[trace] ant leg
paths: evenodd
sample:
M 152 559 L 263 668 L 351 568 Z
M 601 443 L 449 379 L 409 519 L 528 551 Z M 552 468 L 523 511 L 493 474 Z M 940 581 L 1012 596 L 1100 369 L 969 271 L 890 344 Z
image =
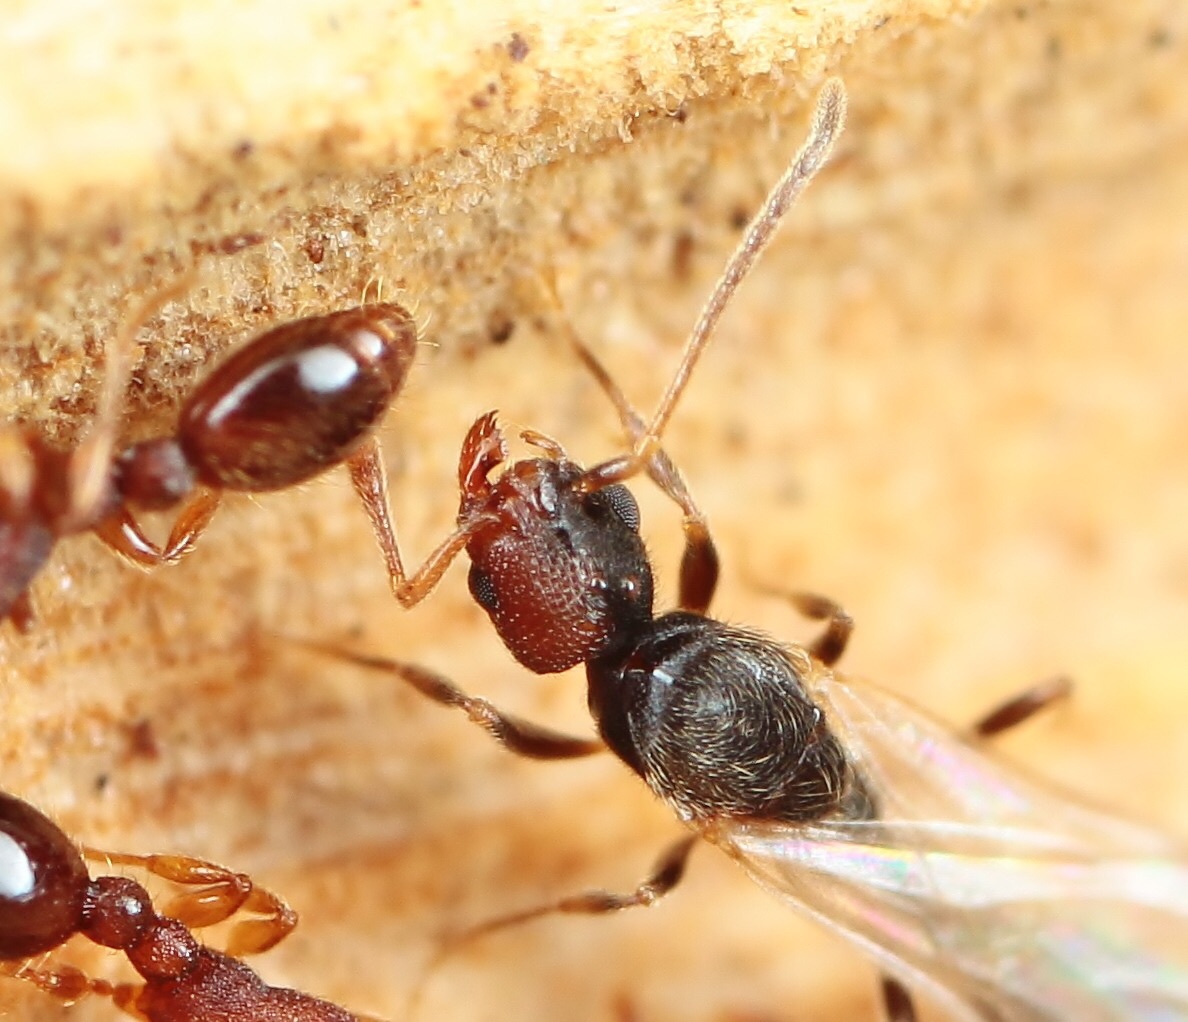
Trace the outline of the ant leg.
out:
M 800 614 L 812 620 L 823 620 L 827 622 L 825 630 L 806 647 L 813 656 L 827 666 L 835 664 L 843 654 L 853 630 L 853 619 L 840 605 L 828 597 L 804 591 L 783 592 L 765 587 L 761 587 L 764 591 L 788 599 Z
M 910 992 L 897 979 L 885 974 L 881 978 L 880 986 L 886 1022 L 916 1022 L 918 1018 Z
M 482 728 L 510 752 L 528 758 L 545 760 L 578 758 L 605 751 L 605 745 L 598 739 L 577 737 L 563 734 L 503 712 L 485 699 L 469 696 L 442 675 L 427 668 L 401 661 L 354 652 L 332 645 L 294 638 L 289 640 L 320 653 L 369 669 L 392 675 L 407 683 L 425 697 L 442 705 L 461 709 L 473 723 Z
M 366 513 L 381 550 L 393 594 L 402 607 L 409 608 L 420 602 L 436 586 L 444 572 L 478 530 L 491 522 L 486 516 L 475 516 L 461 525 L 432 552 L 421 567 L 410 577 L 406 574 L 395 534 L 388 496 L 387 477 L 378 440 L 370 436 L 347 462 L 352 483 Z
M 978 740 L 994 737 L 1021 724 L 1043 710 L 1071 696 L 1073 685 L 1071 679 L 1062 674 L 1031 686 L 1000 704 L 978 719 L 970 729 L 971 736 Z
M 23 965 L 11 972 L 5 971 L 1 973 L 30 983 L 42 991 L 67 1003 L 73 1003 L 89 995 L 109 997 L 117 1006 L 134 1017 L 147 1021 L 147 1016 L 140 1011 L 137 1005 L 139 996 L 144 988 L 142 984 L 121 983 L 116 985 L 105 980 L 91 978 L 75 967 L 66 966 L 53 970 L 45 970 Z
M 650 906 L 673 890 L 684 877 L 688 859 L 700 836 L 696 833 L 683 836 L 667 848 L 658 859 L 652 872 L 630 892 L 621 894 L 600 890 L 593 890 L 561 898 L 546 904 L 512 913 L 481 923 L 462 932 L 449 943 L 451 952 L 460 944 L 488 935 L 498 930 L 515 926 L 544 916 L 556 914 L 581 914 L 602 915 L 630 908 Z
M 92 529 L 93 533 L 112 550 L 138 566 L 152 569 L 163 563 L 175 564 L 188 554 L 213 517 L 220 503 L 220 496 L 212 491 L 202 490 L 188 500 L 177 517 L 164 548 L 157 546 L 144 532 L 141 526 L 126 506 L 121 506 Z
M 606 914 L 630 908 L 650 906 L 673 890 L 684 876 L 688 858 L 700 836 L 692 833 L 681 838 L 663 852 L 651 874 L 630 893 L 620 894 L 599 890 L 589 891 L 558 899 L 554 902 L 498 917 L 476 925 L 446 939 L 426 966 L 411 995 L 408 1017 L 414 1017 L 425 989 L 433 976 L 444 963 L 466 945 L 500 930 L 514 927 L 548 915 L 559 914 Z
M 87 859 L 105 864 L 137 867 L 178 885 L 199 887 L 199 890 L 180 893 L 167 904 L 161 914 L 177 920 L 193 930 L 218 924 L 242 911 L 262 917 L 239 921 L 229 933 L 225 949 L 227 955 L 236 958 L 269 950 L 284 938 L 296 927 L 297 915 L 279 896 L 255 884 L 251 877 L 206 860 L 177 855 L 110 853 L 84 846 L 83 854 Z

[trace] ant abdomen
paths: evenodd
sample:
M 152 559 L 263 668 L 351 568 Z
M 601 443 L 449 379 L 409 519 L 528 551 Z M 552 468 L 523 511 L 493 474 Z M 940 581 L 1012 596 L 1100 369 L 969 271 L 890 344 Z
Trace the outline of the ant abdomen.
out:
M 160 508 L 178 500 L 195 481 L 216 490 L 267 491 L 293 486 L 345 461 L 381 419 L 402 386 L 415 353 L 416 331 L 411 315 L 400 305 L 389 302 L 291 322 L 269 331 L 231 356 L 197 387 L 181 410 L 176 437 L 134 446 L 121 461 L 120 488 L 125 499 L 142 506 Z
M 587 668 L 590 708 L 605 742 L 687 823 L 726 819 L 809 821 L 834 813 L 853 780 L 843 747 L 828 727 L 823 711 L 812 701 L 804 684 L 815 668 L 806 650 L 778 645 L 765 635 L 696 614 L 678 611 L 656 618 L 650 630 L 626 651 L 591 662 Z
M 63 832 L 46 817 L 24 801 L 0 791 L 0 961 L 40 955 L 56 948 L 78 929 L 90 878 L 82 858 Z

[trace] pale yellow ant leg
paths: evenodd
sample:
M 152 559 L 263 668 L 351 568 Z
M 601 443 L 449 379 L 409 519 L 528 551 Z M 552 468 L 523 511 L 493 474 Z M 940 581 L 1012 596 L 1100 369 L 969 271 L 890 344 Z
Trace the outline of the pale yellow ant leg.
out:
M 233 871 L 210 861 L 188 856 L 153 854 L 110 853 L 85 846 L 82 850 L 86 859 L 107 864 L 134 867 L 184 887 L 197 887 L 201 889 L 179 893 L 165 906 L 161 914 L 177 920 L 191 930 L 217 925 L 240 912 L 250 912 L 263 918 L 238 921 L 227 936 L 225 954 L 236 957 L 262 952 L 276 945 L 293 930 L 297 922 L 297 915 L 279 896 L 255 884 L 249 875 Z
M 116 553 L 142 568 L 153 569 L 164 563 L 175 564 L 191 552 L 198 538 L 206 529 L 220 505 L 220 495 L 214 491 L 201 490 L 189 499 L 178 514 L 164 548 L 159 547 L 149 538 L 132 512 L 125 506 L 120 506 L 91 529 L 95 536 Z
M 0 514 L 8 518 L 17 518 L 29 509 L 37 477 L 36 459 L 30 447 L 30 439 L 23 430 L 4 424 L 0 429 Z

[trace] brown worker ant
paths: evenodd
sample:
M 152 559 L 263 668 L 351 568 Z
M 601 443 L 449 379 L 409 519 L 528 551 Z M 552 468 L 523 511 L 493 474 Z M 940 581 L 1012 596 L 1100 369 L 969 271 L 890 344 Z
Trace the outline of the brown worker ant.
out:
M 395 588 L 404 581 L 387 504 L 386 478 L 374 430 L 403 386 L 418 340 L 412 316 L 398 303 L 378 303 L 292 321 L 262 333 L 230 356 L 196 387 L 182 406 L 174 434 L 115 448 L 116 388 L 130 338 L 156 307 L 175 296 L 176 287 L 150 302 L 112 345 L 95 430 L 73 450 L 55 450 L 33 431 L 5 430 L 0 434 L 0 621 L 9 616 L 24 631 L 33 621 L 28 588 L 62 536 L 90 531 L 118 553 L 144 568 L 181 560 L 207 526 L 224 491 L 264 492 L 289 488 L 344 462 L 387 559 Z M 159 548 L 144 533 L 129 508 L 160 511 L 182 506 L 165 546 Z
M 254 885 L 249 877 L 200 859 L 181 856 L 111 854 L 88 848 L 79 849 L 55 823 L 27 802 L 0 791 L 0 975 L 22 979 L 67 1003 L 88 995 L 106 996 L 126 1012 L 149 1022 L 346 1022 L 363 1018 L 326 1001 L 291 989 L 270 986 L 238 958 L 275 947 L 296 925 L 296 915 L 280 898 Z M 123 952 L 143 982 L 117 983 L 90 977 L 73 966 L 48 969 L 33 960 L 55 950 L 77 933 L 104 947 Z M 158 914 L 146 889 L 132 878 L 114 875 L 89 876 L 85 860 L 141 868 L 153 875 L 188 888 Z M 221 952 L 198 943 L 190 930 L 226 921 L 242 911 L 255 917 L 238 921 L 228 934 L 227 949 Z
M 705 523 L 659 445 L 664 428 L 720 313 L 793 198 L 821 166 L 842 126 L 846 96 L 835 79 L 823 88 L 809 138 L 743 238 L 689 338 L 681 364 L 650 423 L 636 414 L 588 352 L 582 355 L 618 408 L 633 450 L 586 470 L 567 458 L 559 443 L 532 432 L 524 436 L 544 457 L 512 463 L 494 482 L 488 478 L 508 454 L 492 414 L 472 425 L 461 454 L 459 528 L 471 560 L 469 588 L 516 659 L 538 674 L 585 663 L 589 706 L 601 740 L 564 736 L 502 713 L 435 672 L 407 663 L 316 647 L 396 676 L 437 702 L 460 708 L 513 753 L 543 759 L 577 757 L 608 747 L 693 831 L 665 852 L 652 875 L 630 893 L 586 892 L 467 930 L 464 940 L 550 913 L 604 913 L 653 903 L 677 885 L 699 838 L 723 848 L 758 883 L 845 937 L 870 957 L 884 976 L 883 1005 L 893 1022 L 916 1020 L 913 990 L 961 1022 L 1033 1022 L 1065 1018 L 1152 1022 L 1188 1017 L 1188 857 L 1172 840 L 1059 795 L 992 757 L 982 741 L 1026 718 L 1065 690 L 1060 685 L 1030 693 L 987 716 L 971 733 L 960 735 L 899 698 L 834 671 L 852 632 L 852 620 L 835 602 L 812 593 L 790 595 L 799 612 L 826 625 L 818 638 L 801 647 L 708 616 L 718 565 Z M 686 547 L 676 611 L 654 614 L 652 569 L 640 537 L 638 510 L 623 481 L 640 472 L 647 472 L 685 512 Z

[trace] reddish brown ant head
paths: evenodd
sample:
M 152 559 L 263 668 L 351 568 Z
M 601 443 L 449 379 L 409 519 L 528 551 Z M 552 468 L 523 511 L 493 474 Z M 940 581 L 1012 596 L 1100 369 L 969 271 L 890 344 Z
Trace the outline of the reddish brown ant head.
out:
M 555 673 L 610 652 L 652 618 L 653 578 L 639 530 L 639 510 L 633 497 L 622 484 L 586 492 L 579 484 L 586 472 L 554 446 L 550 457 L 515 462 L 493 484 L 487 477 L 506 457 L 506 445 L 492 413 L 477 420 L 466 437 L 459 469 L 462 492 L 459 525 L 482 515 L 495 519 L 475 533 L 466 548 L 472 562 L 469 575 L 470 592 L 489 615 L 502 641 L 520 663 L 537 674 Z

